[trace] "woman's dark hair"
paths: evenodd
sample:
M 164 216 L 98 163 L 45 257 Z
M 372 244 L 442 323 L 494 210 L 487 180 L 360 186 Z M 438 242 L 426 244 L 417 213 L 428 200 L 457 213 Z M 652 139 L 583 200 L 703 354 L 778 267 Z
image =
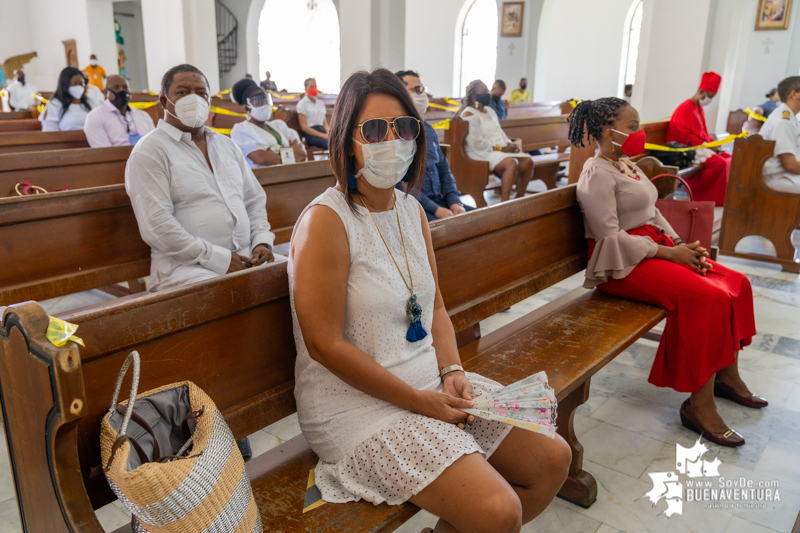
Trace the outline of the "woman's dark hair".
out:
M 771 98 L 778 92 L 778 88 L 774 88 L 770 90 L 766 95 L 767 98 Z
M 62 104 L 61 117 L 63 117 L 69 107 L 72 103 L 73 99 L 69 92 L 69 89 L 72 77 L 78 75 L 85 79 L 82 73 L 79 69 L 72 67 L 66 67 L 60 72 L 58 82 L 57 89 L 52 98 L 57 100 Z M 91 105 L 90 107 L 85 91 L 80 100 L 82 106 L 88 111 L 92 110 Z
M 246 105 L 246 99 L 253 94 L 257 92 L 263 91 L 255 81 L 247 78 L 243 78 L 236 82 L 231 89 L 231 95 L 233 102 L 242 106 Z
M 370 72 L 362 70 L 354 72 L 342 86 L 333 111 L 328 140 L 331 166 L 338 183 L 344 192 L 349 206 L 355 212 L 355 190 L 351 187 L 350 178 L 353 174 L 355 165 L 353 132 L 358 124 L 358 118 L 366 97 L 371 94 L 384 94 L 399 100 L 407 116 L 413 117 L 420 121 L 420 132 L 416 139 L 416 153 L 409 169 L 406 192 L 415 194 L 420 190 L 425 173 L 426 142 L 424 124 L 406 88 L 397 76 L 385 68 L 377 68 Z
M 586 100 L 579 103 L 572 112 L 568 120 L 570 124 L 569 131 L 569 140 L 574 147 L 583 147 L 586 133 L 590 139 L 599 140 L 604 127 L 613 125 L 617 118 L 620 109 L 629 105 L 625 100 L 614 97 L 608 97 L 595 100 Z
M 464 109 L 474 103 L 476 91 L 479 85 L 479 84 L 483 83 L 482 80 L 474 80 L 467 85 L 465 95 L 462 99 L 461 106 L 457 112 L 456 111 L 456 116 L 460 116 Z

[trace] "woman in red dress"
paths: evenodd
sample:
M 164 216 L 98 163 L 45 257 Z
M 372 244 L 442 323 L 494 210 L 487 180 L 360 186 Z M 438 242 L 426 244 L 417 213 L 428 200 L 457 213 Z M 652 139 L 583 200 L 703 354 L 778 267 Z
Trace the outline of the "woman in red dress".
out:
M 686 244 L 674 231 L 655 206 L 658 191 L 641 170 L 627 158 L 641 154 L 645 144 L 644 131 L 639 129 L 639 113 L 619 97 L 580 102 L 570 117 L 570 140 L 574 146 L 582 146 L 586 134 L 597 141 L 598 151 L 585 164 L 577 186 L 577 196 L 583 212 L 590 257 L 584 286 L 615 295 L 664 307 L 667 314 L 667 322 L 649 378 L 650 383 L 692 394 L 680 407 L 680 417 L 684 426 L 723 446 L 742 446 L 746 441 L 727 426 L 716 409 L 714 395 L 723 397 L 749 407 L 760 408 L 767 405 L 766 400 L 751 393 L 739 375 L 736 354 L 750 343 L 755 331 L 752 290 L 748 279 L 743 275 L 707 259 L 707 252 L 697 242 Z

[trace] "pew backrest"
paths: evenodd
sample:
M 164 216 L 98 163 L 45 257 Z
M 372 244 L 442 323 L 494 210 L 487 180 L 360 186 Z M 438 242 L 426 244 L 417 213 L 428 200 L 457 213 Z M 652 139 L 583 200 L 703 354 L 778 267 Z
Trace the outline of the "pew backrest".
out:
M 11 153 L 58 150 L 81 148 L 88 148 L 89 146 L 83 130 L 51 132 L 31 131 L 9 132 L 0 132 L 0 155 Z
M 42 131 L 42 123 L 37 119 L 29 118 L 27 119 L 13 119 L 0 121 L 0 132 L 10 132 L 33 131 Z

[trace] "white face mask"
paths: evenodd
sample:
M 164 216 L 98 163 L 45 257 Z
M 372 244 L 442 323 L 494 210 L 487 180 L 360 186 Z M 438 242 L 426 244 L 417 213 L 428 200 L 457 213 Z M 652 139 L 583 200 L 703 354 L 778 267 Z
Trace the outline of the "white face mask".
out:
M 168 102 L 172 103 L 175 109 L 175 113 L 170 113 L 167 109 L 165 111 L 175 117 L 185 126 L 192 129 L 201 127 L 207 120 L 209 113 L 210 104 L 205 98 L 193 93 L 178 99 L 177 102 L 173 102 L 167 98 Z
M 249 115 L 254 119 L 261 122 L 265 122 L 270 120 L 272 113 L 272 104 L 267 104 L 262 106 L 258 107 L 251 108 Z
M 98 62 L 96 59 L 92 59 L 91 61 L 90 59 L 90 65 L 92 66 L 96 66 Z
M 700 105 L 704 107 L 709 105 L 711 103 L 712 99 L 707 96 L 704 96 L 704 97 L 700 99 L 699 104 Z
M 406 141 L 401 139 L 373 144 L 365 144 L 353 139 L 357 143 L 361 145 L 365 166 L 356 174 L 356 178 L 363 176 L 370 185 L 380 189 L 389 189 L 393 187 L 403 179 L 413 160 L 417 148 L 415 140 Z
M 425 113 L 429 105 L 429 99 L 426 93 L 423 92 L 422 94 L 411 93 L 411 97 L 420 115 Z
M 78 99 L 82 98 L 84 94 L 85 90 L 85 86 L 79 85 L 75 85 L 77 86 L 70 86 L 68 90 L 69 93 L 73 98 Z

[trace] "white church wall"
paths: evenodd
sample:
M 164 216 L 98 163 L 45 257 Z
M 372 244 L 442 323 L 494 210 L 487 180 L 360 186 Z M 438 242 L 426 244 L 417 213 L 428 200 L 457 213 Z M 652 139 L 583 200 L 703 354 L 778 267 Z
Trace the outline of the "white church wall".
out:
M 704 66 L 711 68 L 721 68 L 713 65 L 703 65 L 703 53 L 709 16 L 710 0 L 649 0 L 644 3 L 644 8 L 636 78 L 632 103 L 639 111 L 642 121 L 654 120 L 670 115 L 677 106 L 696 92 Z
M 209 82 L 211 93 L 214 94 L 220 90 L 220 82 L 216 35 L 216 21 L 215 0 L 183 0 L 183 14 L 185 47 L 186 53 L 185 62 L 194 65 L 204 73 Z
M 252 71 L 249 59 L 250 51 L 249 40 L 249 16 L 253 0 L 220 0 L 222 4 L 230 10 L 237 20 L 237 62 L 229 72 L 220 74 L 220 88 L 225 89 L 229 88 L 237 81 L 243 78 L 249 72 L 258 83 L 263 77 L 263 73 L 258 72 L 258 62 L 253 65 L 255 67 Z M 258 19 L 252 38 L 256 43 L 255 53 L 258 53 L 257 45 L 258 33 L 257 27 Z M 263 6 L 263 0 L 254 2 Z M 259 9 L 257 17 L 261 15 Z
M 536 49 L 536 71 L 534 79 L 534 101 L 563 100 L 569 98 L 593 99 L 618 94 L 619 64 L 623 42 L 625 20 L 632 0 L 545 0 L 538 29 L 538 45 Z
M 148 80 L 148 88 L 157 94 L 160 90 L 161 77 L 171 67 L 186 61 L 183 25 L 183 8 L 181 0 L 141 0 Z
M 372 66 L 371 50 L 372 32 L 371 0 L 343 0 L 339 2 L 338 11 L 340 27 L 340 50 L 341 56 L 340 71 L 342 84 L 354 70 L 365 69 L 369 70 Z
M 88 53 L 98 55 L 98 64 L 103 67 L 107 75 L 118 73 L 117 50 L 114 26 L 113 5 L 111 0 L 86 0 L 87 20 L 91 47 Z M 90 63 L 88 55 L 84 57 L 79 56 L 79 64 L 82 69 Z
M 428 87 L 430 93 L 436 96 L 452 95 L 453 86 L 453 67 L 455 59 L 455 36 L 457 20 L 465 0 L 439 0 L 432 2 L 425 0 L 406 0 L 405 47 L 405 68 L 419 71 L 422 80 Z
M 0 54 L 0 64 L 10 57 L 35 51 L 39 52 L 39 48 L 34 41 L 31 32 L 30 14 L 26 0 L 3 0 L 3 10 L 16 15 L 12 16 L 0 16 L 0 33 L 3 39 Z M 35 58 L 25 67 L 27 79 L 38 86 L 40 64 L 42 60 Z M 8 83 L 12 82 L 13 73 L 9 71 L 6 75 Z
M 518 86 L 518 83 L 522 77 L 528 78 L 528 84 L 532 89 L 535 79 L 535 70 L 538 40 L 538 33 L 542 8 L 546 0 L 525 0 L 524 5 L 522 37 L 502 37 L 498 29 L 497 63 L 496 78 L 506 81 L 507 89 L 505 98 L 507 98 L 511 91 Z M 498 0 L 498 10 L 499 18 L 502 19 L 502 6 L 503 0 Z

